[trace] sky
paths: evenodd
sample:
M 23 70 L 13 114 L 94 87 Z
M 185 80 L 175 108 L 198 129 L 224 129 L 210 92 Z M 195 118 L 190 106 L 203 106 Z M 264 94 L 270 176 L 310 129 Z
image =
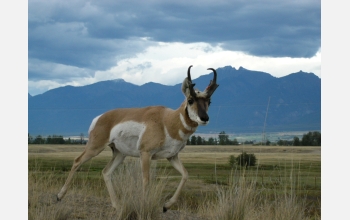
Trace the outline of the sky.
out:
M 180 83 L 186 77 L 187 69 L 192 64 L 191 74 L 193 79 L 210 72 L 206 68 L 216 68 L 231 66 L 237 69 L 242 66 L 247 69 L 267 72 L 276 77 L 280 77 L 299 71 L 309 72 L 321 77 L 321 0 L 278 1 L 272 0 L 255 0 L 245 1 L 241 0 L 191 1 L 175 0 L 163 1 L 159 0 L 145 1 L 96 1 L 28 0 L 28 92 L 32 95 L 42 94 L 48 90 L 66 85 L 81 86 L 101 81 L 121 78 L 138 86 L 151 81 L 171 86 Z

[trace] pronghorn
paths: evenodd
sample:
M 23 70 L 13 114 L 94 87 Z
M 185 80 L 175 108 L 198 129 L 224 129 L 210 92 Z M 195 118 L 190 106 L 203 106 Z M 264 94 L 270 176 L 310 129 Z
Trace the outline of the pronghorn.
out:
M 213 71 L 214 76 L 207 88 L 202 92 L 194 88 L 195 84 L 192 82 L 190 72 L 192 65 L 188 68 L 187 76 L 184 80 L 182 86 L 182 91 L 185 96 L 185 100 L 177 110 L 173 110 L 162 106 L 153 106 L 141 108 L 133 108 L 117 109 L 111 110 L 93 119 L 89 129 L 89 139 L 82 154 L 75 159 L 67 179 L 64 185 L 56 197 L 59 202 L 64 196 L 71 182 L 74 174 L 82 164 L 99 154 L 107 145 L 112 149 L 113 155 L 112 159 L 102 171 L 103 175 L 111 200 L 113 208 L 117 208 L 117 200 L 112 183 L 112 174 L 116 167 L 122 163 L 126 156 L 140 157 L 143 182 L 143 189 L 145 193 L 149 178 L 150 161 L 160 159 L 166 158 L 177 171 L 181 173 L 182 178 L 174 194 L 170 200 L 164 204 L 163 209 L 164 212 L 176 202 L 182 188 L 188 177 L 188 173 L 179 159 L 178 154 L 185 146 L 188 139 L 196 130 L 199 125 L 206 125 L 209 121 L 208 111 L 211 96 L 219 85 L 216 82 L 217 74 L 214 68 L 207 68 Z

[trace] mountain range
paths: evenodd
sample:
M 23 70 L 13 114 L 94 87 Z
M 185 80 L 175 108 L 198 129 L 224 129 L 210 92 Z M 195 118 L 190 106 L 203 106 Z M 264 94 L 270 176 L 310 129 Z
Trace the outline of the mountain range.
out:
M 278 78 L 264 72 L 248 70 L 242 67 L 236 69 L 230 66 L 217 68 L 217 82 L 219 86 L 212 96 L 212 102 L 209 110 L 210 122 L 207 126 L 201 126 L 197 129 L 197 133 L 218 133 L 222 131 L 229 133 L 247 133 L 297 131 L 321 131 L 321 79 L 314 74 L 301 71 Z M 91 122 L 94 117 L 114 108 L 143 107 L 153 105 L 162 105 L 174 109 L 178 108 L 184 100 L 184 96 L 181 91 L 181 83 L 171 86 L 151 82 L 140 86 L 129 83 L 120 79 L 97 82 L 93 84 L 79 87 L 66 86 L 50 90 L 42 94 L 33 96 L 28 93 L 28 131 L 30 135 L 56 135 L 71 136 L 83 134 L 87 136 L 87 132 Z M 200 90 L 204 89 L 213 77 L 211 73 L 192 80 Z M 184 70 L 184 78 L 187 76 Z

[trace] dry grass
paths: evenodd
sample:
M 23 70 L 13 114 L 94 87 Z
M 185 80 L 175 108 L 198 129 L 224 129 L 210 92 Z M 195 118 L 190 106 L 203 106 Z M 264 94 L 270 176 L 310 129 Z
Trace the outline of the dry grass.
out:
M 165 201 L 163 192 L 166 185 L 167 177 L 156 181 L 156 169 L 152 169 L 151 176 L 152 178 L 145 196 L 142 191 L 142 181 L 139 162 L 130 160 L 126 166 L 122 166 L 116 171 L 114 181 L 119 206 L 117 210 L 111 207 L 110 199 L 103 181 L 93 181 L 87 176 L 83 177 L 81 181 L 75 181 L 64 199 L 58 203 L 56 200 L 56 194 L 62 185 L 64 181 L 57 179 L 52 172 L 48 172 L 44 173 L 40 171 L 40 167 L 30 172 L 28 183 L 29 187 L 28 191 L 29 207 L 28 211 L 29 219 L 124 219 L 147 220 L 161 219 L 162 207 Z M 164 172 L 159 174 L 165 176 Z
M 244 146 L 244 151 L 256 154 L 259 164 L 268 165 L 281 164 L 282 170 L 236 170 L 230 171 L 226 166 L 228 156 L 242 152 L 242 146 L 187 146 L 180 156 L 190 174 L 190 178 L 183 190 L 177 203 L 166 213 L 162 213 L 162 207 L 164 203 L 174 192 L 180 180 L 181 176 L 164 159 L 153 163 L 151 184 L 146 201 L 142 195 L 141 174 L 138 159 L 128 158 L 115 172 L 114 181 L 120 205 L 117 210 L 112 207 L 106 187 L 102 177 L 101 171 L 111 157 L 111 153 L 108 148 L 98 157 L 89 162 L 76 174 L 73 183 L 66 196 L 60 202 L 56 202 L 56 195 L 62 186 L 72 163 L 73 159 L 82 152 L 83 146 L 79 145 L 29 145 L 28 202 L 29 200 L 28 215 L 29 219 L 153 219 L 182 219 L 186 220 L 209 219 L 320 219 L 320 188 L 313 189 L 313 178 L 311 183 L 305 177 L 315 174 L 320 176 L 320 168 L 309 169 L 315 162 L 320 163 L 320 147 L 276 147 Z M 218 172 L 227 182 L 221 185 L 210 180 L 213 172 L 214 163 L 218 164 Z M 307 188 L 302 187 L 302 180 L 306 182 Z
M 122 167 L 117 174 L 115 184 L 116 194 L 118 195 L 118 199 L 117 203 L 120 204 L 117 211 L 117 219 L 128 219 L 151 220 L 158 219 L 160 218 L 161 208 L 165 202 L 165 198 L 163 196 L 163 192 L 167 182 L 167 178 L 162 178 L 156 181 L 156 167 L 151 170 L 151 181 L 148 187 L 148 191 L 144 195 L 143 191 L 142 182 L 142 178 L 140 165 L 138 161 L 133 161 Z M 161 171 L 160 176 L 165 176 L 164 172 Z
M 232 181 L 228 186 L 217 186 L 217 196 L 214 200 L 206 201 L 200 206 L 200 212 L 209 219 L 218 220 L 242 220 L 246 219 L 253 220 L 267 219 L 272 220 L 286 219 L 291 220 L 314 219 L 320 219 L 320 217 L 316 215 L 312 216 L 306 216 L 307 211 L 306 204 L 306 200 L 297 198 L 296 194 L 292 186 L 290 189 L 285 188 L 284 192 L 281 194 L 276 190 L 272 195 L 265 189 L 258 188 L 256 179 L 252 181 L 245 178 L 244 172 L 237 182 Z

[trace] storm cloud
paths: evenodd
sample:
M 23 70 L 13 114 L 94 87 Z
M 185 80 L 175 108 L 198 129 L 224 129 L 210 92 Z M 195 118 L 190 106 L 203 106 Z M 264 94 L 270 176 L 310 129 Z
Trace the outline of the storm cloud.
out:
M 65 65 L 67 70 L 74 68 L 76 73 L 86 77 L 93 76 L 96 71 L 105 71 L 117 65 L 119 61 L 136 57 L 139 53 L 144 53 L 149 47 L 156 46 L 160 43 L 176 43 L 180 42 L 185 44 L 206 43 L 208 50 L 219 46 L 222 50 L 233 51 L 239 51 L 251 56 L 269 57 L 312 58 L 321 48 L 321 1 L 278 1 L 270 0 L 256 1 L 162 1 L 158 0 L 150 1 L 40 1 L 28 0 L 28 55 L 29 65 L 28 76 L 30 81 L 37 81 L 40 77 L 56 79 L 68 77 L 64 74 L 60 76 L 57 71 L 44 71 L 41 67 L 51 64 L 56 69 Z

